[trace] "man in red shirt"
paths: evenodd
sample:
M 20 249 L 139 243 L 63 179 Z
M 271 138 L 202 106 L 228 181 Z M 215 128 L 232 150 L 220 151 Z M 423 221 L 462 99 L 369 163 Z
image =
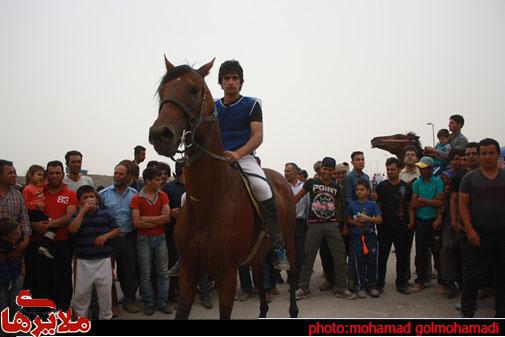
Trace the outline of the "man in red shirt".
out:
M 59 161 L 52 161 L 47 164 L 48 185 L 43 191 L 45 198 L 45 207 L 44 212 L 50 220 L 31 223 L 33 232 L 26 254 L 26 266 L 25 289 L 31 289 L 33 298 L 48 298 L 54 300 L 58 309 L 65 310 L 69 309 L 72 293 L 72 273 L 71 264 L 73 249 L 73 240 L 68 239 L 68 226 L 72 215 L 77 209 L 77 201 L 75 192 L 69 189 L 63 183 L 64 173 L 63 164 Z M 51 228 L 56 228 L 56 234 L 51 249 L 55 259 L 50 260 L 38 254 L 36 241 L 40 241 L 44 233 Z
M 168 314 L 172 311 L 168 303 L 168 288 L 169 284 L 168 271 L 168 253 L 165 235 L 165 229 L 164 224 L 169 222 L 170 218 L 169 198 L 166 193 L 160 190 L 162 182 L 162 175 L 161 171 L 153 167 L 143 170 L 143 177 L 145 185 L 138 194 L 133 197 L 131 204 L 133 225 L 138 229 L 137 238 L 137 252 L 140 282 L 140 294 L 144 303 L 144 313 L 147 317 L 153 315 L 156 307 L 163 313 Z M 158 288 L 157 295 L 157 299 L 155 302 L 153 287 L 151 281 L 151 267 L 153 264 L 156 269 L 157 281 Z

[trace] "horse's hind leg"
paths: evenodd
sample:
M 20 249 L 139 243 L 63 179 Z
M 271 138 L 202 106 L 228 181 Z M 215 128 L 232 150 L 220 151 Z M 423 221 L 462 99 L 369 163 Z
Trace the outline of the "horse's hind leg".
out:
M 179 283 L 178 306 L 177 311 L 175 319 L 180 320 L 187 320 L 188 318 L 193 304 L 196 291 L 197 285 L 200 279 L 200 273 L 198 272 L 190 271 L 185 262 L 182 259 L 181 266 L 179 272 Z
M 218 284 L 219 296 L 220 319 L 225 320 L 231 319 L 231 316 L 234 300 L 237 283 L 237 267 L 231 264 L 223 274 Z
M 296 269 L 300 267 L 296 263 L 296 259 L 293 239 L 287 242 L 287 250 L 289 262 L 291 267 L 289 272 L 290 294 L 290 303 L 289 312 L 291 318 L 298 318 L 299 308 L 298 310 L 295 294 L 296 288 L 298 283 L 299 273 Z
M 264 284 L 264 279 L 263 264 L 264 258 L 256 260 L 251 263 L 251 267 L 253 272 L 254 281 L 259 294 L 260 302 L 260 311 L 259 318 L 265 318 L 269 308 L 266 298 L 266 290 Z

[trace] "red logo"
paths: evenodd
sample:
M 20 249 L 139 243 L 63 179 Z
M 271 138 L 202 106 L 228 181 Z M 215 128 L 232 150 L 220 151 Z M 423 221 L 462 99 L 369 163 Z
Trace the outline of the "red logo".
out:
M 1 327 L 4 332 L 9 333 L 29 333 L 34 337 L 67 333 L 86 333 L 90 331 L 91 327 L 91 323 L 87 317 L 80 317 L 72 321 L 72 308 L 65 312 L 60 310 L 56 311 L 56 306 L 53 300 L 45 299 L 33 299 L 28 290 L 22 290 L 16 298 L 17 305 L 24 308 L 44 308 L 53 309 L 54 311 L 49 313 L 44 320 L 38 316 L 31 320 L 19 311 L 15 312 L 12 322 L 10 319 L 10 312 L 8 307 L 1 311 Z

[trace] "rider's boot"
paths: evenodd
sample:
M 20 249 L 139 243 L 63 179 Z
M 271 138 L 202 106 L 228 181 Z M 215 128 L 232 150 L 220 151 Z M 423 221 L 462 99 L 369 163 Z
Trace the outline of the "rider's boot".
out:
M 277 210 L 277 206 L 274 198 L 273 197 L 269 199 L 261 202 L 261 207 L 262 215 L 265 221 L 268 234 L 274 248 L 275 256 L 274 267 L 279 270 L 289 270 L 290 267 L 286 252 L 285 245 L 281 232 L 280 224 Z

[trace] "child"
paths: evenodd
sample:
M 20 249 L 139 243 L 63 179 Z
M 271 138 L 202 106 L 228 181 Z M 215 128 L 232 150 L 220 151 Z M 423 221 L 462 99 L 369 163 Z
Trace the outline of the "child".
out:
M 369 196 L 371 190 L 369 181 L 363 180 L 358 180 L 356 187 L 356 195 L 358 200 L 352 201 L 348 204 L 347 209 L 348 222 L 351 226 L 350 234 L 355 255 L 359 289 L 358 294 L 358 298 L 366 298 L 366 290 L 368 289 L 370 296 L 378 298 L 380 294 L 377 288 L 377 266 L 378 246 L 377 231 L 376 224 L 382 223 L 381 212 L 375 203 L 369 200 Z
M 99 208 L 99 196 L 92 186 L 86 185 L 80 187 L 77 191 L 77 197 L 81 207 L 70 224 L 68 229 L 70 233 L 75 234 L 76 240 L 75 252 L 76 256 L 75 273 L 75 285 L 72 304 L 75 314 L 79 317 L 87 317 L 91 299 L 93 286 L 95 286 L 99 305 L 99 320 L 112 319 L 112 281 L 111 248 L 110 239 L 119 236 L 120 231 L 109 212 Z
M 137 238 L 137 252 L 140 281 L 140 294 L 144 303 L 144 314 L 147 316 L 153 316 L 156 306 L 162 313 L 170 314 L 172 311 L 168 303 L 168 289 L 169 285 L 168 270 L 168 252 L 166 242 L 164 224 L 169 222 L 170 216 L 169 199 L 165 192 L 160 191 L 162 180 L 162 173 L 156 168 L 153 167 L 144 169 L 143 174 L 145 185 L 138 194 L 134 196 L 131 202 L 132 216 L 133 226 L 138 229 Z M 158 292 L 156 302 L 154 296 L 154 292 L 151 280 L 151 268 L 153 265 L 156 269 Z
M 451 149 L 449 142 L 449 131 L 446 129 L 440 129 L 437 133 L 438 142 L 435 147 L 435 150 L 440 151 L 448 155 Z M 433 155 L 434 163 L 433 175 L 438 176 L 443 172 L 446 167 L 446 161 L 439 158 L 436 153 Z
M 6 217 L 0 219 L 0 249 L 3 255 L 8 257 L 6 259 L 0 262 L 0 311 L 7 307 L 9 308 L 11 317 L 18 308 L 15 301 L 23 286 L 23 278 L 22 274 L 23 264 L 23 256 L 21 255 L 14 258 L 9 258 L 9 254 L 13 251 L 16 245 L 23 241 L 23 236 L 20 229 L 20 225 L 14 218 Z
M 44 168 L 39 165 L 32 165 L 27 172 L 26 175 L 27 184 L 23 190 L 23 197 L 28 210 L 29 220 L 33 222 L 44 221 L 50 221 L 46 214 L 44 214 L 45 202 L 45 197 L 42 190 L 48 185 L 44 182 L 45 178 L 44 173 Z M 56 234 L 56 228 L 52 228 L 44 233 L 43 238 L 37 250 L 38 253 L 50 259 L 54 258 L 49 249 L 50 244 L 53 240 Z

